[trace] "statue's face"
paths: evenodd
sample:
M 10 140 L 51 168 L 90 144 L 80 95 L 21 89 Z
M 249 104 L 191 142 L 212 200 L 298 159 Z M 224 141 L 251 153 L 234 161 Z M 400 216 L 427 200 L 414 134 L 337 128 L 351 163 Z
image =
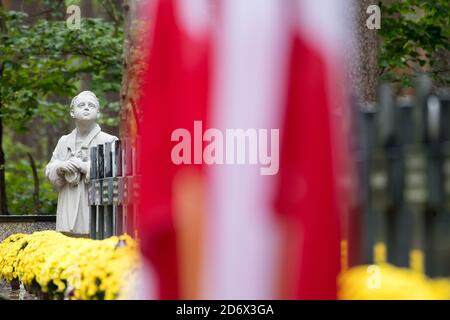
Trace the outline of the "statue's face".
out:
M 92 102 L 88 100 L 84 101 L 85 100 L 80 100 L 73 108 L 71 112 L 72 115 L 75 119 L 80 120 L 84 120 L 88 121 L 90 120 L 94 121 L 97 119 L 99 111 L 97 106 Z

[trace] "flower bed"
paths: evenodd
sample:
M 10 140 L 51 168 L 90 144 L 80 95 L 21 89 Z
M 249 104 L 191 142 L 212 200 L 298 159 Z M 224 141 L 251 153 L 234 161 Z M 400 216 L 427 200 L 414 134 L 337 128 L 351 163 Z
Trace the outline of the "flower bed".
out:
M 354 267 L 340 274 L 338 297 L 343 300 L 380 300 L 402 299 L 413 300 L 417 299 L 422 300 L 450 300 L 450 278 L 440 278 L 432 279 L 427 277 L 423 274 L 406 268 L 401 268 L 388 264 L 381 264 L 368 266 L 364 265 Z
M 13 234 L 0 243 L 0 278 L 12 283 L 19 281 L 30 292 L 37 294 L 43 298 L 58 299 L 115 299 L 120 298 L 121 290 L 132 278 L 136 271 L 139 257 L 136 242 L 127 235 L 100 240 L 96 240 L 68 237 L 54 231 L 44 231 L 31 234 Z

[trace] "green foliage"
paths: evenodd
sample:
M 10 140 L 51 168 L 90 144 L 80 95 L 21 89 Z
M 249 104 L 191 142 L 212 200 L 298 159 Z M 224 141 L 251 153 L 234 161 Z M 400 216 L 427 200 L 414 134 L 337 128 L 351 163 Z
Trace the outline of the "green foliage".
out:
M 414 72 L 429 72 L 437 83 L 443 85 L 450 85 L 450 67 L 448 61 L 443 61 L 438 52 L 448 56 L 450 48 L 450 5 L 448 0 L 404 0 L 388 4 L 380 3 L 382 15 L 380 34 L 382 40 L 380 54 L 380 64 L 382 79 L 393 81 L 399 83 L 405 87 L 411 86 Z
M 80 77 L 84 74 L 92 74 L 92 90 L 101 98 L 102 108 L 115 110 L 117 106 L 107 104 L 105 98 L 106 92 L 118 92 L 120 88 L 121 78 L 123 31 L 116 29 L 113 23 L 98 19 L 82 19 L 81 30 L 71 30 L 67 28 L 65 20 L 59 21 L 38 20 L 34 25 L 27 25 L 24 21 L 26 14 L 18 12 L 9 11 L 1 13 L 5 18 L 7 32 L 1 35 L 0 50 L 0 62 L 3 66 L 3 71 L 0 75 L 0 91 L 2 107 L 2 114 L 5 124 L 19 130 L 26 130 L 26 126 L 33 117 L 42 116 L 46 122 L 60 121 L 67 113 L 68 105 L 59 103 L 55 103 L 53 97 L 72 97 L 79 89 Z
M 0 115 L 7 132 L 28 132 L 33 119 L 40 118 L 42 123 L 58 125 L 62 122 L 69 121 L 68 115 L 70 99 L 81 89 L 81 78 L 89 74 L 91 81 L 91 89 L 99 97 L 102 108 L 100 123 L 112 126 L 118 124 L 119 101 L 106 101 L 106 94 L 120 91 L 123 54 L 123 30 L 121 22 L 121 12 L 111 5 L 108 11 L 118 15 L 113 22 L 92 18 L 82 18 L 80 30 L 71 30 L 66 26 L 65 15 L 59 10 L 49 10 L 48 20 L 41 19 L 30 21 L 27 15 L 22 12 L 6 11 L 0 7 Z M 3 140 L 6 157 L 5 174 L 9 212 L 16 214 L 27 214 L 33 212 L 33 177 L 29 161 L 26 155 L 27 147 L 12 141 L 8 135 L 4 133 Z M 35 158 L 39 176 L 41 209 L 41 213 L 55 213 L 57 196 L 44 175 L 44 168 L 48 159 L 41 161 Z M 78 1 L 64 1 L 42 0 L 46 8 L 56 9 Z
M 5 152 L 8 156 L 6 163 L 5 177 L 7 188 L 8 207 L 11 214 L 34 214 L 34 206 L 33 193 L 34 189 L 32 169 L 25 153 L 31 151 L 28 147 L 16 142 L 14 144 L 8 136 L 4 138 L 4 144 Z M 37 170 L 40 184 L 40 201 L 41 205 L 39 213 L 48 214 L 52 214 L 56 213 L 57 198 L 57 194 L 53 189 L 51 185 L 46 178 L 44 172 L 46 163 L 40 161 L 36 161 Z

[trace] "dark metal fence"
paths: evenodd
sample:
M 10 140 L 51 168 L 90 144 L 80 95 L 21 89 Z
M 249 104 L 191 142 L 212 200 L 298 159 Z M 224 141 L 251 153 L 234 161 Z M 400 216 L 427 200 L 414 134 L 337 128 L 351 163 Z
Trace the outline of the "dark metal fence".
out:
M 424 272 L 431 276 L 448 276 L 450 272 L 450 114 L 450 96 L 448 91 L 433 92 L 429 79 L 423 77 L 419 82 L 414 96 L 404 97 L 394 97 L 390 84 L 383 84 L 380 88 L 378 103 L 371 108 L 360 108 L 358 124 L 360 132 L 359 164 L 361 181 L 362 217 L 362 250 L 364 263 L 374 263 L 373 249 L 376 243 L 385 243 L 387 250 L 387 261 L 398 266 L 411 266 L 412 252 L 423 254 L 423 262 Z
M 100 144 L 91 148 L 90 155 L 91 162 L 89 194 L 90 216 L 90 237 L 93 239 L 103 239 L 115 235 L 120 235 L 126 233 L 132 236 L 136 236 L 137 216 L 137 210 L 139 203 L 138 193 L 140 174 L 140 167 L 137 160 L 139 151 L 129 138 L 110 143 Z

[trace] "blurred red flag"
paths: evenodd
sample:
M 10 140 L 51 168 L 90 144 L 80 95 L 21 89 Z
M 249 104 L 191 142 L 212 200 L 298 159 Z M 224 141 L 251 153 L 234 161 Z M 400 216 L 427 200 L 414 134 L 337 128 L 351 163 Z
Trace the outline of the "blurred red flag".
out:
M 177 173 L 187 165 L 175 166 L 171 160 L 171 150 L 174 144 L 170 138 L 174 128 L 193 128 L 194 121 L 202 121 L 205 129 L 211 124 L 221 129 L 233 128 L 279 128 L 281 133 L 280 167 L 277 176 L 261 177 L 257 170 L 244 166 L 214 165 L 205 170 L 203 165 L 188 165 L 209 183 L 203 196 L 208 202 L 204 245 L 206 254 L 201 257 L 205 275 L 201 280 L 202 298 L 278 298 L 276 289 L 281 273 L 285 279 L 285 299 L 336 299 L 336 278 L 340 268 L 340 244 L 344 217 L 349 203 L 349 190 L 342 181 L 351 174 L 345 127 L 348 127 L 342 59 L 342 8 L 333 0 L 278 1 L 240 0 L 216 1 L 213 11 L 209 1 L 160 0 L 147 2 L 140 10 L 150 22 L 152 32 L 140 42 L 148 52 L 139 90 L 144 119 L 140 133 L 142 137 L 142 206 L 139 211 L 139 231 L 143 256 L 155 273 L 157 298 L 166 299 L 187 298 L 180 293 L 182 268 L 180 261 L 180 233 L 174 213 L 174 187 Z M 279 243 L 280 232 L 289 233 L 287 243 Z M 289 229 L 279 229 L 281 220 L 286 221 Z M 288 254 L 282 259 L 279 254 L 285 247 Z
M 350 152 L 347 142 L 348 138 L 347 134 L 350 123 L 343 64 L 343 43 L 344 31 L 342 23 L 344 16 L 337 1 L 320 0 L 316 1 L 298 1 L 292 9 L 294 20 L 293 46 L 291 50 L 288 91 L 282 145 L 277 203 L 277 211 L 285 214 L 290 225 L 288 232 L 298 233 L 292 237 L 299 244 L 287 243 L 293 249 L 287 252 L 292 255 L 286 263 L 295 263 L 296 271 L 291 267 L 291 286 L 288 297 L 299 299 L 336 299 L 337 276 L 341 268 L 340 243 L 345 237 L 343 233 L 350 203 L 351 184 L 347 183 L 352 177 Z
M 179 166 L 175 166 L 171 160 L 171 151 L 173 144 L 171 137 L 172 131 L 177 128 L 191 128 L 194 120 L 205 121 L 208 95 L 208 49 L 207 34 L 202 30 L 195 34 L 181 28 L 177 16 L 176 1 L 164 0 L 144 3 L 140 10 L 140 19 L 149 23 L 147 27 L 152 29 L 145 38 L 141 39 L 142 55 L 146 60 L 141 73 L 139 92 L 141 96 L 139 102 L 143 109 L 143 124 L 140 129 L 142 137 L 142 191 L 141 195 L 142 203 L 139 213 L 139 233 L 141 240 L 141 248 L 144 259 L 150 263 L 156 276 L 156 297 L 162 299 L 176 299 L 180 297 L 179 270 L 179 260 L 177 256 L 177 233 L 174 225 L 173 194 L 173 181 Z

